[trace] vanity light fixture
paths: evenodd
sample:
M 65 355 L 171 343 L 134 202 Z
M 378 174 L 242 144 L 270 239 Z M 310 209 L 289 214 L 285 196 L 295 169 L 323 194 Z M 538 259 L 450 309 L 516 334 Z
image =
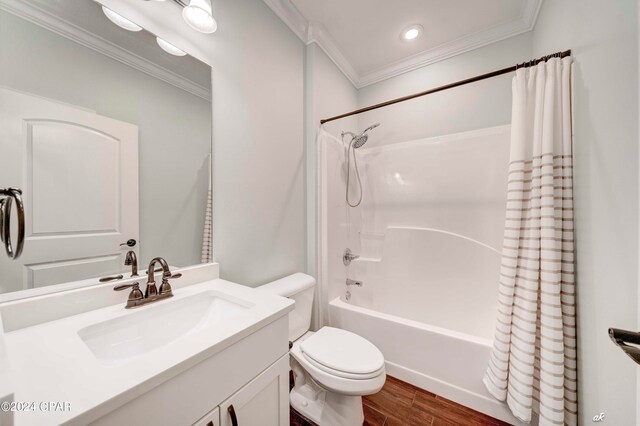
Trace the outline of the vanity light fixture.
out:
M 172 0 L 183 8 L 182 15 L 184 20 L 190 27 L 199 32 L 207 34 L 214 33 L 217 29 L 217 22 L 213 17 L 211 0 Z M 166 0 L 144 0 L 148 1 L 162 2 Z
M 405 41 L 411 41 L 415 40 L 421 36 L 423 32 L 424 28 L 420 25 L 418 24 L 414 24 L 404 29 L 401 33 L 401 39 Z
M 166 52 L 172 55 L 177 56 L 185 56 L 186 52 L 183 51 L 172 44 L 159 37 L 156 37 L 157 44 Z
M 139 26 L 131 21 L 125 18 L 121 15 L 109 9 L 102 5 L 103 12 L 109 20 L 118 26 L 126 30 L 131 31 L 137 32 L 142 30 L 143 28 Z
M 188 25 L 197 31 L 208 34 L 217 31 L 217 24 L 212 15 L 212 9 L 211 0 L 189 0 L 189 4 L 185 6 L 182 12 L 182 16 Z

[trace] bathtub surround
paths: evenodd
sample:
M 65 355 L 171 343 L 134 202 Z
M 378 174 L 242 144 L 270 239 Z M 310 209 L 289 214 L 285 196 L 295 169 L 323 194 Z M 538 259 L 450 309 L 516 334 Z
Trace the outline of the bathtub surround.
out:
M 483 381 L 488 390 L 499 400 L 506 400 L 514 415 L 525 422 L 531 421 L 533 412 L 539 414 L 539 425 L 577 425 L 577 394 L 573 211 L 573 175 L 570 88 L 571 58 L 553 58 L 532 68 L 518 70 L 513 81 L 513 104 L 510 157 L 505 226 L 498 300 L 497 320 L 491 360 Z
M 389 373 L 407 382 L 511 424 L 521 425 L 505 404 L 494 399 L 480 382 L 490 358 L 497 300 L 496 278 L 499 274 L 506 194 L 504 187 L 508 174 L 510 126 L 500 126 L 476 131 L 378 146 L 379 136 L 372 131 L 369 142 L 358 151 L 363 180 L 364 199 L 358 208 L 347 208 L 344 195 L 346 176 L 344 172 L 345 150 L 339 138 L 321 131 L 320 154 L 321 233 L 322 271 L 325 281 L 322 295 L 329 298 L 328 307 L 323 313 L 326 323 L 357 333 L 373 343 L 384 353 Z M 341 258 L 346 246 L 361 257 L 345 267 Z M 352 298 L 345 300 L 346 276 L 363 282 L 363 287 L 348 287 Z

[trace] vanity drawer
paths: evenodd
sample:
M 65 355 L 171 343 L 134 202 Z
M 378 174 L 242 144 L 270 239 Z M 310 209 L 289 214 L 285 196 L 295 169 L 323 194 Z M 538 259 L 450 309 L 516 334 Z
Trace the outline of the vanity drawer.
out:
M 147 424 L 157 426 L 192 425 L 232 395 L 259 375 L 275 362 L 288 353 L 288 317 L 285 315 L 229 347 L 165 382 L 148 392 L 140 396 L 98 419 L 92 424 L 99 425 Z

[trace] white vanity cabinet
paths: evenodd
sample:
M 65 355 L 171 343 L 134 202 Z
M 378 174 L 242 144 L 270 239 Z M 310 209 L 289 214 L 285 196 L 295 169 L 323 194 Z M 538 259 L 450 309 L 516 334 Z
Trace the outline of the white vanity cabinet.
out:
M 220 408 L 216 408 L 196 422 L 193 426 L 220 426 Z
M 265 371 L 193 425 L 195 426 L 289 426 L 289 394 L 288 390 L 289 382 L 289 361 L 288 356 L 284 356 Z
M 252 381 L 226 400 L 220 406 L 220 426 L 273 426 L 289 426 L 289 358 L 287 354 Z
M 182 426 L 234 426 L 229 409 L 233 407 L 238 426 L 289 426 L 289 397 L 288 392 L 289 378 L 288 321 L 285 315 L 178 374 L 170 379 L 95 420 L 92 424 L 116 426 L 127 425 Z

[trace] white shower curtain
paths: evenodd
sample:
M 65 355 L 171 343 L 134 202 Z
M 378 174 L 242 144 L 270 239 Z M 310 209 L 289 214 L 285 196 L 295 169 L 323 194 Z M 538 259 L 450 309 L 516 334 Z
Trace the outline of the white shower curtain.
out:
M 499 299 L 495 338 L 490 362 L 483 381 L 489 392 L 499 400 L 505 400 L 515 416 L 527 423 L 537 414 L 540 425 L 577 425 L 576 340 L 574 258 L 571 107 L 570 91 L 571 57 L 562 59 L 554 58 L 530 68 L 518 69 L 512 83 L 513 95 L 511 144 L 506 215 L 499 286 Z

